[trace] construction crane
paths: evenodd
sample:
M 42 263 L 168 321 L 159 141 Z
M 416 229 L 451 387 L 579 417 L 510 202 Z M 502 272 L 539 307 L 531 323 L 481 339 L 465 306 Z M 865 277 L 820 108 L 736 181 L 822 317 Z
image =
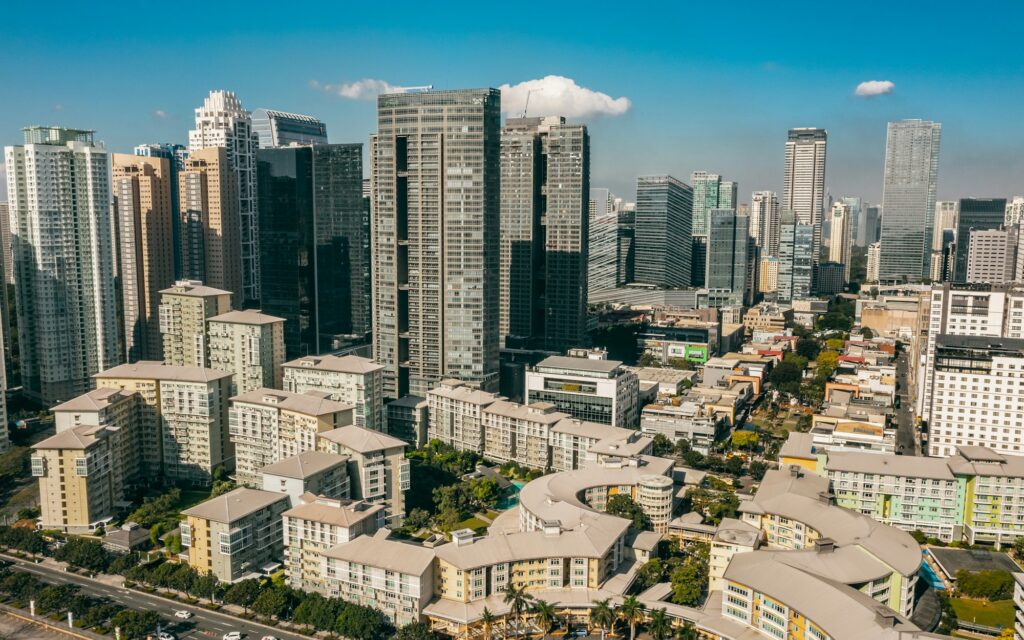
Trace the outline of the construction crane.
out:
M 527 95 L 523 111 L 521 117 L 523 118 L 527 117 L 528 105 L 529 105 L 530 97 L 533 92 L 540 92 L 544 90 L 542 87 L 537 89 L 529 89 Z

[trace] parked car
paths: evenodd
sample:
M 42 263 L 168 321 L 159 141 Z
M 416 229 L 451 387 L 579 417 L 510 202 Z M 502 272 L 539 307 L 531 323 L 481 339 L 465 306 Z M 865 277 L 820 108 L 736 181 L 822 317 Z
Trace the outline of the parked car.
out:
M 174 617 L 181 619 L 186 620 L 192 617 L 194 615 L 190 611 L 186 610 L 179 610 L 174 613 Z
M 243 636 L 241 632 L 236 631 L 232 631 L 227 633 L 223 635 L 222 640 L 242 640 Z

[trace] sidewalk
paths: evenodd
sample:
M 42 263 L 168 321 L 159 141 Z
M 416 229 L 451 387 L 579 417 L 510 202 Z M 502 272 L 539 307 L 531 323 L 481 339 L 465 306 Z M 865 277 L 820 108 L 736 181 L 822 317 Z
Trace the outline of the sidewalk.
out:
M 0 604 L 0 636 L 14 640 L 22 639 L 42 640 L 74 638 L 81 640 L 109 640 L 109 636 L 103 636 L 90 631 L 80 629 L 70 630 L 66 624 L 61 625 L 46 618 L 37 617 L 32 618 L 27 611 Z

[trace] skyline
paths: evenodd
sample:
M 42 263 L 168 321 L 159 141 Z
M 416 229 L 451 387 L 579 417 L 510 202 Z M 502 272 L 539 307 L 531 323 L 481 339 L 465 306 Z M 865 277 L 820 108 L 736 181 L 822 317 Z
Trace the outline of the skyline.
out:
M 315 26 L 244 5 L 230 31 L 218 23 L 143 7 L 129 17 L 116 10 L 60 4 L 67 19 L 39 31 L 28 7 L 12 7 L 0 33 L 0 52 L 19 63 L 0 68 L 5 86 L 18 88 L 20 98 L 0 104 L 0 143 L 19 144 L 21 127 L 38 124 L 95 129 L 110 151 L 129 152 L 137 143 L 186 142 L 196 109 L 211 88 L 234 90 L 247 110 L 270 108 L 313 115 L 327 123 L 331 143 L 365 143 L 375 127 L 372 87 L 430 85 L 438 89 L 513 86 L 555 75 L 605 97 L 583 94 L 609 115 L 540 112 L 557 92 L 551 89 L 531 95 L 530 115 L 567 115 L 570 122 L 587 124 L 593 139 L 592 185 L 633 201 L 637 176 L 667 173 L 685 181 L 694 170 L 718 173 L 739 181 L 741 203 L 757 190 L 782 191 L 783 148 L 789 127 L 822 127 L 830 133 L 826 188 L 835 197 L 857 195 L 874 204 L 881 200 L 887 122 L 915 117 L 944 124 L 937 198 L 1008 197 L 1023 191 L 1024 159 L 1016 152 L 1024 143 L 1018 104 L 1024 96 L 1020 79 L 1021 54 L 1013 49 L 1012 18 L 1024 16 L 1021 7 L 1006 7 L 1005 20 L 988 21 L 988 14 L 959 16 L 957 26 L 967 32 L 984 24 L 988 47 L 963 49 L 948 46 L 949 21 L 941 15 L 873 3 L 844 8 L 842 15 L 814 5 L 823 26 L 819 40 L 784 37 L 800 9 L 784 14 L 753 5 L 731 13 L 731 37 L 688 27 L 686 8 L 653 7 L 642 16 L 614 14 L 614 29 L 598 29 L 595 5 L 588 19 L 559 23 L 557 32 L 497 7 L 461 13 L 464 3 L 438 11 L 413 5 L 391 12 L 382 23 L 369 7 L 317 7 Z M 160 38 L 136 35 L 139 21 L 160 18 Z M 857 86 L 874 80 L 876 90 L 891 90 L 875 97 L 857 97 Z M 850 33 L 843 24 L 872 24 L 872 28 Z M 479 54 L 496 43 L 501 42 L 501 56 Z M 101 27 L 84 33 L 76 16 Z M 835 46 L 832 34 L 846 35 L 843 48 Z M 502 97 L 505 116 L 511 107 L 507 90 Z M 556 79 L 548 87 L 569 85 Z

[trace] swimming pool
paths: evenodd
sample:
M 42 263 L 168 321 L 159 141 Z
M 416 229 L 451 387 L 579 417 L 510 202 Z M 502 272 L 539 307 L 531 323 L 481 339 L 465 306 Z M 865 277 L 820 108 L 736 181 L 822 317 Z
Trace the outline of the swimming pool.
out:
M 931 587 L 936 590 L 945 590 L 945 587 L 941 580 L 927 562 L 928 561 L 922 561 L 920 574 Z M 923 554 L 929 554 L 926 549 Z

